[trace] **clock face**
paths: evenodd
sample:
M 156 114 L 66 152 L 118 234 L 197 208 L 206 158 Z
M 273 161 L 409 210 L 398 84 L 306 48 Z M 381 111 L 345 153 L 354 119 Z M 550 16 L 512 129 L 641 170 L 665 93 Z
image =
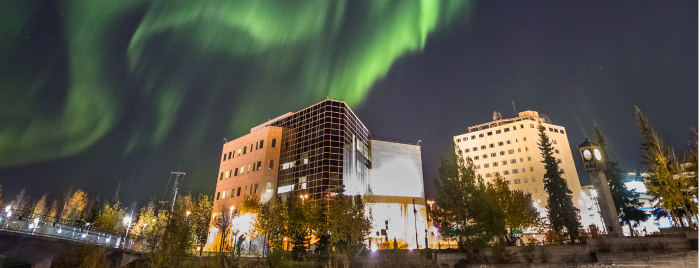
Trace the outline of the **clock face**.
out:
M 596 159 L 600 161 L 602 157 L 600 151 L 598 149 L 594 149 L 594 154 Z
M 587 160 L 591 160 L 592 156 L 591 151 L 587 149 L 583 151 L 583 155 L 586 161 Z

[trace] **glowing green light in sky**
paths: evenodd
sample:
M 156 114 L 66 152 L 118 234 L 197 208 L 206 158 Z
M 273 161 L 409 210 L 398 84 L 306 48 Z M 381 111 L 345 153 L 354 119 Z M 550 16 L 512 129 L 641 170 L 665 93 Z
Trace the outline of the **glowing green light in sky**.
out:
M 3 124 L 0 128 L 0 167 L 69 156 L 85 150 L 115 129 L 135 99 L 150 107 L 128 133 L 123 146 L 125 154 L 142 146 L 160 146 L 171 135 L 178 120 L 190 120 L 192 129 L 180 130 L 183 136 L 204 138 L 202 134 L 215 124 L 208 118 L 224 112 L 230 134 L 242 135 L 254 125 L 264 122 L 271 114 L 260 112 L 276 108 L 274 115 L 304 107 L 328 96 L 355 105 L 362 103 L 374 82 L 385 75 L 398 57 L 423 49 L 430 33 L 461 16 L 468 16 L 469 2 L 428 0 L 366 1 L 257 1 L 173 0 L 138 1 L 66 0 L 59 3 L 67 56 L 67 93 L 59 109 L 51 111 L 34 110 L 40 91 L 25 91 L 26 87 L 51 88 L 51 82 L 43 79 L 38 69 L 19 71 L 17 78 L 1 79 L 0 90 L 11 93 L 0 99 L 0 111 Z M 24 5 L 0 4 L 0 10 L 10 10 L 0 24 L 0 40 L 0 61 L 9 58 L 22 41 L 21 30 L 11 25 L 26 25 L 39 0 Z M 130 36 L 114 36 L 125 17 L 139 20 Z M 201 109 L 185 112 L 184 108 L 193 98 L 200 101 Z M 120 38 L 129 39 L 124 48 L 114 46 L 113 41 Z M 123 62 L 112 60 L 115 53 L 122 53 Z M 198 140 L 190 144 L 196 148 Z

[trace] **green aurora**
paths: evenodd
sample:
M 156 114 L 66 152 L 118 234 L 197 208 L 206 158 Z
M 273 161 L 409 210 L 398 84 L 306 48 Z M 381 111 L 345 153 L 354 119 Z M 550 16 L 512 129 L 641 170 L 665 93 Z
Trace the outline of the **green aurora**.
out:
M 0 138 L 0 168 L 69 157 L 106 144 L 122 158 L 139 151 L 155 151 L 178 143 L 178 149 L 168 151 L 188 155 L 190 160 L 206 158 L 197 150 L 213 136 L 241 136 L 252 127 L 286 111 L 294 111 L 328 97 L 345 101 L 352 107 L 361 105 L 375 81 L 385 76 L 394 62 L 402 56 L 422 50 L 430 33 L 468 17 L 471 6 L 468 1 L 407 0 L 385 1 L 273 1 L 168 0 L 140 1 L 73 0 L 53 1 L 10 0 L 0 2 Z M 51 38 L 37 42 L 29 37 L 39 31 L 50 31 Z M 42 18 L 39 12 L 49 9 L 55 19 Z

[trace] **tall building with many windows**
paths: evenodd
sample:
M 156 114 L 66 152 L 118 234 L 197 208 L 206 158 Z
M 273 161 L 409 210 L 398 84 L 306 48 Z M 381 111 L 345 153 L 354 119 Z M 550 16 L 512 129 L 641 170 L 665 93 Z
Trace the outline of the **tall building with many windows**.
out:
M 245 195 L 257 195 L 262 202 L 273 201 L 277 199 L 298 198 L 304 200 L 333 199 L 339 192 L 348 195 L 362 195 L 365 199 L 367 216 L 373 216 L 371 236 L 377 243 L 381 237 L 385 240 L 394 238 L 415 248 L 416 232 L 422 248 L 427 227 L 420 146 L 372 139 L 371 134 L 345 102 L 333 100 L 325 100 L 294 113 L 288 113 L 253 128 L 249 134 L 224 144 L 220 160 L 214 204 L 214 213 L 232 210 L 234 214 L 240 208 Z
M 499 173 L 505 179 L 511 190 L 520 190 L 531 193 L 537 207 L 542 208 L 546 207 L 547 196 L 542 179 L 546 171 L 542 162 L 543 158 L 538 145 L 539 139 L 538 125 L 543 124 L 554 148 L 554 156 L 572 193 L 574 206 L 580 209 L 585 207 L 581 194 L 581 187 L 566 132 L 564 127 L 552 124 L 539 115 L 537 111 L 525 111 L 519 113 L 518 117 L 505 119 L 496 118 L 494 121 L 470 127 L 467 133 L 454 136 L 454 141 L 465 158 L 470 157 L 474 162 L 477 173 L 487 181 Z

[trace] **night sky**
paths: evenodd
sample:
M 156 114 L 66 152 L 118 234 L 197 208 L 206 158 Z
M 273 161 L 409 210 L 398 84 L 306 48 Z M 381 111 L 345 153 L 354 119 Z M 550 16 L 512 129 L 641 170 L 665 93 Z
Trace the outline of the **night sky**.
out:
M 347 102 L 375 138 L 410 143 L 421 141 L 427 198 L 435 198 L 433 183 L 440 155 L 447 151 L 454 135 L 465 133 L 468 127 L 490 121 L 493 111 L 500 111 L 504 117 L 514 117 L 513 102 L 517 111 L 534 110 L 550 117 L 553 124 L 564 126 L 574 147 L 591 135 L 594 120 L 601 127 L 611 147 L 611 154 L 625 171 L 640 170 L 640 140 L 633 114 L 636 105 L 645 113 L 663 140 L 683 152 L 693 127 L 698 125 L 698 3 L 694 1 L 472 1 L 378 1 L 324 2 L 200 1 L 0 0 L 0 182 L 3 186 L 2 199 L 9 202 L 23 187 L 35 199 L 48 192 L 51 198 L 59 198 L 68 190 L 82 189 L 92 196 L 110 197 L 121 180 L 123 202 L 144 204 L 153 197 L 161 198 L 171 171 L 187 171 L 182 192 L 213 194 L 224 137 L 231 140 L 248 133 L 250 128 L 287 112 L 295 112 L 329 97 Z M 579 163 L 579 175 L 583 184 L 590 182 Z

